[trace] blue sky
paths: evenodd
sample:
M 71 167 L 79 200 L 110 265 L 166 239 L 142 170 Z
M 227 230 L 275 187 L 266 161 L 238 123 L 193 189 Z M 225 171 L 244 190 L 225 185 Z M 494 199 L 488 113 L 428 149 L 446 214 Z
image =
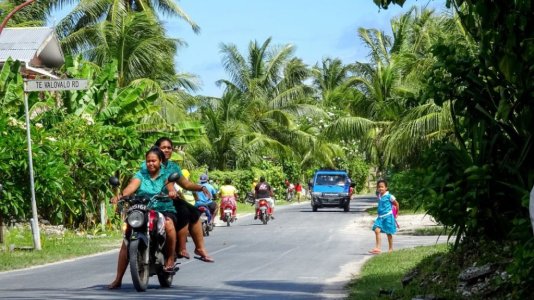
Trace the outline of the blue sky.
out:
M 201 28 L 200 34 L 194 34 L 187 23 L 179 19 L 165 19 L 165 25 L 169 36 L 184 40 L 189 45 L 179 50 L 176 59 L 178 71 L 196 74 L 201 80 L 201 89 L 198 94 L 219 97 L 223 91 L 215 85 L 215 80 L 227 78 L 221 64 L 220 43 L 234 43 L 241 53 L 246 53 L 249 42 L 253 40 L 263 43 L 268 37 L 272 37 L 271 45 L 292 44 L 296 48 L 295 56 L 302 58 L 306 64 L 313 65 L 325 57 L 336 57 L 347 63 L 366 60 L 367 50 L 361 44 L 357 35 L 357 28 L 378 28 L 390 34 L 390 20 L 415 5 L 434 7 L 439 11 L 445 9 L 444 0 L 407 0 L 403 7 L 392 6 L 387 10 L 381 10 L 370 0 L 225 0 L 182 0 L 177 3 Z

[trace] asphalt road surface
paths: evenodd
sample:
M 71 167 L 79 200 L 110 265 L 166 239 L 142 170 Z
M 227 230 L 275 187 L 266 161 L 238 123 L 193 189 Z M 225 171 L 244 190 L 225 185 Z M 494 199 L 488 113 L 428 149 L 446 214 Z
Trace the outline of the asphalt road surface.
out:
M 109 291 L 106 287 L 114 278 L 118 250 L 75 260 L 22 270 L 0 273 L 0 298 L 6 299 L 216 299 L 342 299 L 346 295 L 344 286 L 362 263 L 371 256 L 366 252 L 374 247 L 374 235 L 369 226 L 361 226 L 357 221 L 366 214 L 363 210 L 371 205 L 373 199 L 358 197 L 351 201 L 351 211 L 347 213 L 338 208 L 322 209 L 314 213 L 308 202 L 276 208 L 275 219 L 264 225 L 250 215 L 242 216 L 229 227 L 220 223 L 206 240 L 207 248 L 216 263 L 206 263 L 196 259 L 181 260 L 180 271 L 176 274 L 171 288 L 160 288 L 156 277 L 151 277 L 147 291 L 143 293 L 135 292 L 128 268 L 121 289 Z M 419 236 L 395 235 L 394 244 L 396 249 L 436 243 L 436 236 Z M 194 244 L 188 242 L 188 251 L 193 254 Z M 383 250 L 387 248 L 387 238 L 383 235 Z

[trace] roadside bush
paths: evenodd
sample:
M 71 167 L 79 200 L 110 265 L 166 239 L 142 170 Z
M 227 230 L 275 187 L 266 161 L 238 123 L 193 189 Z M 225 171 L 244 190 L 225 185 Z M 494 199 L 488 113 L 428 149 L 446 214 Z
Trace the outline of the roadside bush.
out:
M 414 169 L 410 169 L 399 172 L 394 172 L 388 180 L 390 187 L 389 189 L 398 199 L 402 208 L 409 208 L 413 209 L 421 207 L 424 208 L 423 203 L 423 197 L 428 197 L 431 195 L 424 195 L 421 184 L 425 175 L 425 174 L 422 170 Z
M 348 164 L 349 175 L 351 179 L 353 184 L 355 184 L 355 191 L 360 194 L 365 188 L 367 183 L 367 179 L 369 175 L 369 166 L 363 159 L 359 158 L 354 158 L 356 159 L 351 160 Z
M 280 200 L 284 198 L 285 189 L 284 180 L 287 176 L 282 172 L 282 167 L 267 161 L 263 161 L 261 166 L 263 168 L 252 168 L 248 170 L 221 171 L 217 170 L 209 172 L 210 179 L 217 180 L 220 186 L 224 183 L 224 179 L 228 178 L 232 179 L 232 184 L 238 189 L 239 197 L 243 200 L 247 193 L 252 190 L 252 184 L 254 179 L 258 179 L 262 176 L 266 177 L 266 181 L 275 189 L 275 197 Z

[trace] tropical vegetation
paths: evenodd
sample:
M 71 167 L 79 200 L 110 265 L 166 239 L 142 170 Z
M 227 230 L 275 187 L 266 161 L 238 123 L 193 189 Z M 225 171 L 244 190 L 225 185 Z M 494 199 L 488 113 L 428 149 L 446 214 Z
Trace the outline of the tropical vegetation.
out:
M 519 289 L 518 296 L 534 287 L 534 240 L 529 221 L 528 202 L 534 179 L 532 136 L 533 110 L 534 21 L 531 1 L 448 0 L 447 5 L 453 8 L 453 14 L 438 14 L 431 10 L 414 8 L 391 20 L 392 36 L 373 28 L 359 28 L 357 36 L 369 52 L 367 61 L 346 63 L 337 58 L 327 57 L 313 65 L 306 65 L 295 53 L 292 45 L 276 45 L 271 38 L 262 41 L 252 40 L 245 51 L 230 43 L 220 44 L 222 64 L 228 76 L 217 81 L 224 90 L 220 98 L 191 94 L 197 88 L 195 76 L 175 71 L 174 57 L 184 42 L 165 33 L 159 14 L 169 14 L 183 19 L 197 32 L 199 27 L 172 1 L 81 1 L 56 28 L 68 59 L 58 75 L 89 79 L 87 91 L 29 93 L 30 115 L 37 177 L 38 209 L 53 223 L 76 227 L 93 227 L 99 215 L 98 208 L 109 192 L 106 182 L 109 175 L 119 173 L 124 182 L 138 165 L 144 149 L 160 135 L 169 135 L 179 143 L 184 166 L 193 170 L 193 178 L 207 171 L 217 179 L 231 178 L 244 190 L 259 174 L 280 187 L 284 178 L 305 182 L 316 168 L 341 168 L 349 170 L 357 189 L 363 191 L 369 178 L 387 177 L 404 207 L 424 209 L 457 238 L 452 254 L 461 255 L 467 240 L 514 243 L 511 263 L 506 265 L 511 276 L 504 286 L 509 289 Z M 19 61 L 6 61 L 0 74 L 0 180 L 5 188 L 0 201 L 0 223 L 28 219 L 28 192 L 22 82 Z M 33 26 L 42 24 L 52 8 L 69 2 L 48 0 L 30 7 L 11 21 L 10 26 Z M 402 5 L 404 0 L 373 0 L 385 10 L 391 3 Z M 2 3 L 2 15 L 21 1 L 10 0 Z

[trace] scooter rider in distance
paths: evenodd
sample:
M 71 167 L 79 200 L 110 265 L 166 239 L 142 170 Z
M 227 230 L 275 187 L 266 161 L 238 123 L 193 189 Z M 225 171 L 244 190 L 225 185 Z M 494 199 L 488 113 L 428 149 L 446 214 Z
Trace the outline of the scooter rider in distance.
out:
M 211 221 L 213 225 L 217 214 L 218 205 L 215 201 L 217 195 L 217 191 L 212 185 L 208 183 L 209 178 L 207 174 L 202 174 L 199 179 L 199 184 L 206 187 L 211 197 L 207 197 L 203 192 L 196 192 L 195 197 L 195 206 L 198 207 L 203 205 L 208 207 L 212 216 Z
M 263 177 L 260 177 L 260 182 L 256 185 L 255 190 L 255 203 L 256 213 L 254 218 L 255 220 L 258 218 L 259 212 L 259 201 L 260 199 L 264 199 L 268 201 L 270 208 L 270 218 L 274 220 L 273 212 L 274 214 L 274 207 L 273 190 L 270 185 L 266 182 L 265 177 L 261 176 Z

